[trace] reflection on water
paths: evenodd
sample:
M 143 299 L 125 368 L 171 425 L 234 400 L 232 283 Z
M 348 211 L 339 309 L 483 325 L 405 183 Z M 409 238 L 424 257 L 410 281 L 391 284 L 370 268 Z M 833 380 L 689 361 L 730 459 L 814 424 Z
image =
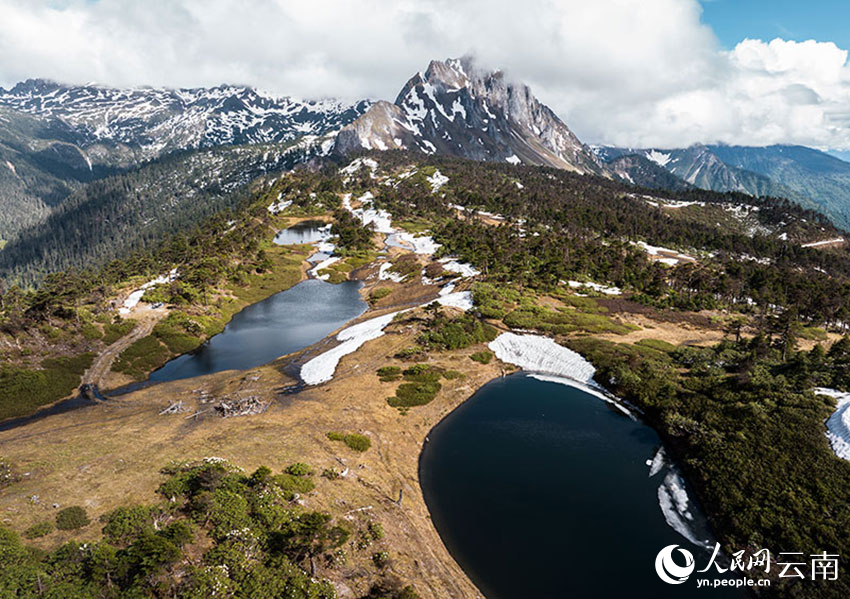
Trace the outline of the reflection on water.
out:
M 359 295 L 360 282 L 344 282 L 336 286 L 313 278 L 250 306 L 235 315 L 222 333 L 213 337 L 195 352 L 177 357 L 150 375 L 150 380 L 158 382 L 183 379 L 231 369 L 248 369 L 267 363 L 279 357 L 302 349 L 317 342 L 347 322 L 363 313 L 368 308 Z

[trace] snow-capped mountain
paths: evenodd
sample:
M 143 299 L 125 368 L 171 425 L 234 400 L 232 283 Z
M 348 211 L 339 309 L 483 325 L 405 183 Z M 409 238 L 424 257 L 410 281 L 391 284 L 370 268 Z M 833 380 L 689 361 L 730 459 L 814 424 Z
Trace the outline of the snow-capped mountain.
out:
M 124 145 L 140 153 L 137 159 L 150 159 L 171 151 L 225 145 L 286 142 L 305 135 L 323 135 L 339 129 L 368 110 L 370 102 L 362 101 L 353 104 L 335 100 L 306 101 L 288 97 L 273 97 L 248 87 L 222 85 L 214 88 L 166 89 L 151 88 L 117 89 L 94 85 L 72 86 L 39 79 L 32 79 L 15 85 L 11 90 L 0 89 L 0 105 L 48 119 L 59 119 L 69 126 L 77 136 L 76 145 L 84 148 L 107 142 Z
M 538 101 L 526 85 L 508 81 L 501 71 L 485 71 L 478 68 L 469 57 L 444 61 L 432 61 L 424 74 L 418 73 L 409 80 L 393 103 L 381 101 L 372 106 L 364 115 L 340 131 L 334 151 L 341 154 L 360 149 L 407 149 L 458 156 L 481 161 L 502 161 L 550 166 L 586 173 L 609 174 L 594 153 L 577 138 L 552 110 Z
M 640 186 L 676 188 L 670 181 L 661 182 L 656 169 L 623 168 L 623 164 L 639 157 L 645 167 L 648 161 L 695 187 L 721 192 L 732 191 L 757 196 L 785 197 L 805 207 L 822 211 L 841 227 L 850 227 L 850 209 L 848 187 L 850 180 L 850 164 L 827 154 L 810 148 L 782 145 L 763 147 L 752 147 L 696 144 L 689 147 L 676 149 L 597 147 L 595 151 L 608 167 L 622 178 Z

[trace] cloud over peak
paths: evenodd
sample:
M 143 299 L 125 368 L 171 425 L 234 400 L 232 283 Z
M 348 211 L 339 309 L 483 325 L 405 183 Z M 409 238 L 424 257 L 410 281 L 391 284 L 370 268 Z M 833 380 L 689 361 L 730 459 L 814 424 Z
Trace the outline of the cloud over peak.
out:
M 0 85 L 7 86 L 33 76 L 75 83 L 94 81 L 117 86 L 158 85 L 181 87 L 230 83 L 251 85 L 277 94 L 307 97 L 392 98 L 410 75 L 425 68 L 429 60 L 474 52 L 483 66 L 503 68 L 508 75 L 525 82 L 586 141 L 631 146 L 674 146 L 717 141 L 741 144 L 795 143 L 850 150 L 850 74 L 847 51 L 830 42 L 743 39 L 732 51 L 722 51 L 711 29 L 700 21 L 701 9 L 697 0 L 597 0 L 529 0 L 521 5 L 503 0 L 314 0 L 264 0 L 235 2 L 222 0 L 155 0 L 143 3 L 127 0 L 34 0 L 26 3 L 0 0 L 0 54 Z

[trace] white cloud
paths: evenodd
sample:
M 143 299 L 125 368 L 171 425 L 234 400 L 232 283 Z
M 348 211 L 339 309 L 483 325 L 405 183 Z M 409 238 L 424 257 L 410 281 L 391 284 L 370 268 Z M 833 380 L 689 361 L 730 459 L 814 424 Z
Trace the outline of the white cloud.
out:
M 848 149 L 850 145 L 850 75 L 846 52 L 831 43 L 745 40 L 729 53 L 721 50 L 711 29 L 700 22 L 701 9 L 697 0 L 527 0 L 521 3 L 498 0 L 169 0 L 99 0 L 34 0 L 27 2 L 0 0 L 0 86 L 37 75 L 69 82 L 99 81 L 106 84 L 187 86 L 243 83 L 283 95 L 394 98 L 406 79 L 433 59 L 457 56 L 474 50 L 482 64 L 501 67 L 514 77 L 526 81 L 584 140 L 635 146 L 680 146 L 698 141 L 761 144 L 783 142 Z

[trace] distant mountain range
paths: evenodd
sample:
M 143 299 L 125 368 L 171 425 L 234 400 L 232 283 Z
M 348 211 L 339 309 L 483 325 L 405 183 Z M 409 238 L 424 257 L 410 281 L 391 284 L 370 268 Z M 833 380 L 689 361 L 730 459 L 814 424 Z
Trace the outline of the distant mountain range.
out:
M 124 90 L 92 85 L 73 86 L 32 78 L 7 90 L 0 88 L 0 208 L 8 215 L 0 223 L 0 239 L 8 239 L 24 227 L 40 221 L 56 206 L 84 183 L 122 172 L 175 151 L 196 150 L 228 145 L 286 144 L 306 136 L 318 138 L 333 133 L 365 112 L 371 104 L 367 99 L 352 104 L 334 100 L 306 101 L 288 97 L 278 98 L 263 94 L 249 87 L 229 86 L 177 90 L 148 88 Z
M 51 271 L 71 265 L 90 266 L 198 222 L 211 210 L 234 205 L 229 197 L 247 185 L 252 177 L 278 172 L 310 157 L 332 155 L 338 159 L 356 151 L 402 149 L 482 161 L 548 166 L 625 182 L 640 187 L 687 192 L 695 188 L 786 198 L 827 215 L 839 226 L 850 230 L 850 163 L 816 150 L 797 146 L 747 147 L 699 144 L 681 149 L 591 147 L 583 143 L 553 111 L 536 99 L 528 86 L 477 66 L 470 57 L 433 62 L 406 82 L 394 102 L 309 101 L 267 95 L 249 87 L 231 86 L 189 89 L 116 89 L 93 85 L 72 86 L 33 78 L 0 93 L 0 235 L 0 275 L 31 283 Z M 62 248 L 40 249 L 58 243 Z
M 608 147 L 595 148 L 597 155 L 623 178 L 637 185 L 656 188 L 671 188 L 671 184 L 660 176 L 657 170 L 646 166 L 647 160 L 684 182 L 695 187 L 717 191 L 737 191 L 756 196 L 785 197 L 803 206 L 823 212 L 842 228 L 850 229 L 850 163 L 820 151 L 800 146 L 780 145 L 757 147 L 697 144 L 684 149 L 639 149 Z M 617 168 L 627 158 L 634 162 L 634 166 Z

